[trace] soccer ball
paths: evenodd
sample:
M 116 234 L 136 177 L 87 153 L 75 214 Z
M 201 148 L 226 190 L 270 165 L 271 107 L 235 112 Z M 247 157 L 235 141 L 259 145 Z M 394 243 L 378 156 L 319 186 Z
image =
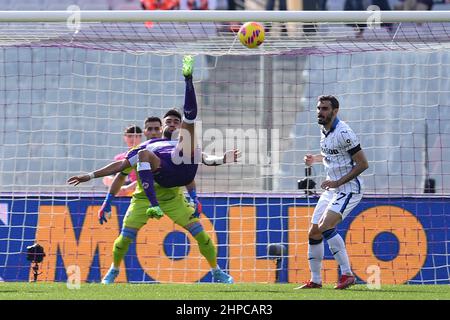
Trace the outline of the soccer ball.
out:
M 239 39 L 241 43 L 245 46 L 249 48 L 255 48 L 263 43 L 265 36 L 264 27 L 260 23 L 254 22 L 247 22 L 241 26 L 238 32 Z

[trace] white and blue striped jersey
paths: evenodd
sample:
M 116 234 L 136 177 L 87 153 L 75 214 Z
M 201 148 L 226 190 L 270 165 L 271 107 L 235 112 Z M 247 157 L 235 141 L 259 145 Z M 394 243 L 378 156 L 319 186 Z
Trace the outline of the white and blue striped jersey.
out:
M 336 181 L 338 180 L 350 172 L 355 165 L 352 156 L 361 149 L 359 140 L 351 128 L 346 123 L 335 118 L 331 128 L 327 133 L 322 128 L 320 144 L 321 153 L 327 176 L 326 180 Z M 360 176 L 336 188 L 335 192 L 354 193 L 362 193 L 363 182 Z

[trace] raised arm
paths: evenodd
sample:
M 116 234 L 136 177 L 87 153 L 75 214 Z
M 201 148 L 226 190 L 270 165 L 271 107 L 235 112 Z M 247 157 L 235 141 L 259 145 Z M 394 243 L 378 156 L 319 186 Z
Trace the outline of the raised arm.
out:
M 108 192 L 113 195 L 115 196 L 118 195 L 120 196 L 123 192 L 121 191 L 124 189 L 123 186 L 125 184 L 127 176 L 121 173 L 117 173 L 114 178 L 111 185 L 110 186 Z M 135 186 L 135 184 L 137 183 L 133 182 L 133 186 Z
M 312 166 L 312 164 L 322 162 L 324 157 L 320 154 L 313 155 L 311 154 L 306 154 L 304 157 L 304 162 L 306 166 Z
M 102 205 L 98 212 L 98 215 L 99 223 L 102 224 L 108 220 L 111 216 L 111 210 L 112 212 L 111 204 L 114 199 L 115 195 L 118 193 L 121 188 L 121 186 L 125 183 L 126 177 L 127 176 L 121 173 L 118 173 L 114 178 L 112 183 L 109 188 L 108 193 L 106 196 Z
M 196 184 L 194 179 L 192 182 L 185 186 L 186 189 L 191 196 L 191 192 L 196 190 Z
M 92 179 L 106 176 L 110 175 L 115 174 L 124 170 L 130 166 L 129 160 L 125 159 L 123 160 L 115 161 L 102 168 L 92 172 L 88 174 L 70 177 L 67 181 L 70 184 L 75 186 L 81 183 L 86 182 Z
M 195 211 L 194 212 L 194 217 L 199 217 L 200 213 L 202 213 L 202 205 L 197 196 L 196 191 L 196 184 L 194 179 L 192 182 L 185 186 L 189 194 L 191 200 L 194 206 Z
M 227 163 L 237 162 L 241 155 L 241 153 L 238 149 L 234 149 L 232 150 L 226 151 L 222 157 L 218 156 L 209 155 L 205 153 L 202 153 L 202 163 L 208 166 L 216 166 L 221 165 Z

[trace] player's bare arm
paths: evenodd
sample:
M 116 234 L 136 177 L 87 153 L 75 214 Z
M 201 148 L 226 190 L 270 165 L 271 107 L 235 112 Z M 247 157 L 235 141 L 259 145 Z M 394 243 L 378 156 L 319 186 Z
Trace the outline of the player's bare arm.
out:
M 355 165 L 349 173 L 343 176 L 343 177 L 336 181 L 325 180 L 320 186 L 324 189 L 329 189 L 336 188 L 352 180 L 358 176 L 363 172 L 369 167 L 368 162 L 364 153 L 363 150 L 360 150 L 352 156 L 353 162 L 354 160 Z
M 240 159 L 241 154 L 240 150 L 236 149 L 232 149 L 234 150 L 230 150 L 226 151 L 222 157 L 218 156 L 209 155 L 205 153 L 202 153 L 202 163 L 208 166 L 216 166 L 221 165 L 227 163 L 231 163 L 236 162 Z
M 185 186 L 187 191 L 189 192 L 194 189 L 196 189 L 196 184 L 194 179 L 192 182 Z
M 134 181 L 126 185 L 121 187 L 117 193 L 116 196 L 124 196 L 131 195 L 129 194 L 135 191 L 137 185 L 137 181 Z M 124 182 L 126 181 L 125 179 Z
M 193 181 L 185 186 L 189 194 L 191 202 L 192 202 L 195 210 L 194 213 L 194 217 L 199 217 L 200 213 L 202 213 L 202 205 L 198 198 L 196 191 L 196 184 L 194 179 Z
M 312 164 L 322 162 L 322 161 L 324 157 L 320 154 L 313 155 L 311 154 L 306 154 L 304 157 L 304 162 L 306 166 L 311 166 Z
M 115 180 L 118 175 L 123 176 L 123 178 L 118 178 L 122 181 L 120 187 L 115 195 L 120 196 L 127 195 L 131 192 L 135 190 L 137 183 L 138 182 L 134 181 L 126 185 L 125 186 L 126 179 L 126 175 L 124 176 L 123 174 L 119 173 L 120 174 L 116 174 L 116 176 L 107 176 L 103 177 L 103 184 L 108 187 L 109 187 L 113 184 Z
M 226 151 L 222 157 L 218 156 L 209 155 L 205 153 L 202 153 L 202 163 L 208 166 L 216 166 L 221 165 L 227 163 L 237 162 L 241 155 L 240 151 L 237 148 L 232 150 Z M 195 180 L 185 186 L 195 207 L 195 211 L 194 216 L 198 217 L 202 210 L 202 206 L 197 196 L 196 191 L 196 187 Z
M 125 159 L 123 160 L 115 161 L 102 168 L 88 174 L 70 177 L 67 181 L 70 184 L 75 186 L 81 183 L 86 182 L 92 179 L 106 176 L 118 173 L 130 167 L 129 160 Z
M 124 185 L 126 181 L 127 175 L 121 173 L 117 173 L 112 182 L 112 183 L 109 188 L 108 192 L 114 195 L 115 196 L 120 196 L 125 195 L 130 191 L 134 190 L 135 186 L 136 186 L 137 182 L 135 181 L 126 186 L 124 186 Z
M 108 192 L 115 196 L 126 196 L 128 195 L 135 190 L 137 185 L 137 181 L 132 182 L 127 185 L 125 185 L 127 178 L 127 174 L 120 172 L 115 175 L 110 185 Z

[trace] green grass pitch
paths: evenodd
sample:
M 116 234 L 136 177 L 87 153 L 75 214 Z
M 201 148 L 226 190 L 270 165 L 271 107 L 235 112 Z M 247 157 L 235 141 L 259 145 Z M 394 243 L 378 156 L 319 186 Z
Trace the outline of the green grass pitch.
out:
M 325 285 L 323 289 L 303 290 L 294 290 L 297 284 L 237 284 L 231 285 L 213 284 L 116 284 L 107 286 L 96 283 L 82 283 L 79 289 L 68 289 L 65 283 L 46 283 L 42 282 L 34 283 L 19 282 L 15 283 L 2 282 L 0 286 L 0 300 L 99 300 L 128 300 L 226 300 L 354 300 L 450 300 L 450 285 L 382 285 L 380 289 L 370 289 L 365 285 L 356 285 L 346 290 L 334 290 L 332 285 Z

